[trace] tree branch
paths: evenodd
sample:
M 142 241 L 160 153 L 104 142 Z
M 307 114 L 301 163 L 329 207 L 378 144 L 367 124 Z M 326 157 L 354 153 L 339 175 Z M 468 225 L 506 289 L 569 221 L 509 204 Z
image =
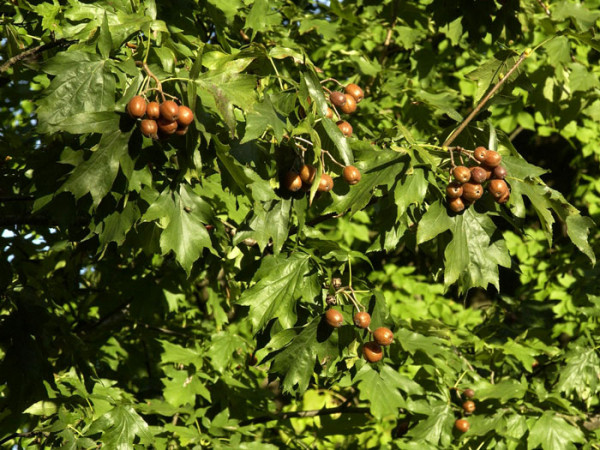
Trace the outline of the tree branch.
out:
M 370 409 L 367 407 L 350 407 L 341 406 L 333 408 L 325 408 L 317 410 L 296 411 L 273 414 L 269 416 L 257 417 L 240 422 L 240 426 L 251 424 L 264 423 L 272 421 L 286 420 L 292 418 L 307 418 L 341 413 L 352 414 L 364 414 L 369 413 Z
M 75 41 L 64 39 L 60 39 L 55 41 L 29 49 L 9 59 L 3 64 L 0 67 L 0 73 L 4 72 L 10 68 L 13 65 L 25 59 L 55 47 L 66 45 Z

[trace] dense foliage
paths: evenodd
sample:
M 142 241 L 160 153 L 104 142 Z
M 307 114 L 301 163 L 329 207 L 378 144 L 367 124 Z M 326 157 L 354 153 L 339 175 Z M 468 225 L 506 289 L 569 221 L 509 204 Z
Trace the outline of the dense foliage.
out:
M 0 5 L 0 162 L 1 246 L 0 269 L 0 442 L 5 446 L 61 448 L 382 448 L 563 449 L 600 447 L 600 274 L 595 262 L 600 214 L 600 81 L 599 0 L 444 1 L 354 0 L 323 2 L 271 0 L 175 0 L 13 1 Z M 467 162 L 478 145 L 500 152 L 511 194 L 505 205 L 487 195 L 458 214 L 449 211 L 446 189 L 453 163 Z M 187 134 L 158 140 L 142 136 L 140 123 L 125 112 L 135 94 L 159 101 L 173 98 L 195 112 Z M 355 113 L 341 116 L 353 126 L 347 138 L 327 115 L 329 91 L 342 91 L 338 84 L 357 83 L 366 92 Z M 370 312 L 371 330 L 388 326 L 395 336 L 380 362 L 368 363 L 362 353 L 371 333 L 352 324 L 357 307 Z M 316 181 L 293 193 L 284 188 L 288 175 L 306 163 L 316 167 Z M 328 325 L 324 312 L 333 306 L 344 315 L 341 328 Z M 361 181 L 351 186 L 342 177 L 343 166 L 359 168 Z M 317 186 L 327 173 L 333 178 L 333 190 L 321 193 Z M 477 106 L 482 108 L 459 134 L 456 128 Z

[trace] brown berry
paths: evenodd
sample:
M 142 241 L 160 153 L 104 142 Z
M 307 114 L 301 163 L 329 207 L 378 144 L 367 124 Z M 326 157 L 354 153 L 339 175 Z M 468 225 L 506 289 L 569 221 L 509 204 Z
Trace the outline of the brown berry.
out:
M 485 172 L 486 174 L 486 180 L 489 180 L 492 176 L 492 172 L 493 168 L 488 166 L 485 163 L 480 166 Z
M 473 156 L 476 160 L 480 162 L 480 163 L 485 161 L 485 158 L 487 153 L 487 149 L 482 146 L 478 146 L 474 151 Z
M 171 122 L 176 121 L 178 117 L 179 107 L 174 101 L 169 100 L 160 104 L 159 111 L 160 109 L 160 116 L 166 121 Z
M 339 107 L 343 106 L 346 102 L 346 97 L 343 93 L 335 91 L 330 93 L 330 97 L 329 97 L 331 102 L 334 106 Z
M 180 135 L 181 136 L 186 134 L 188 130 L 189 127 L 188 126 L 184 126 L 178 125 L 177 129 L 175 133 L 176 135 Z
M 460 197 L 458 198 L 450 199 L 448 205 L 451 210 L 456 213 L 458 213 L 464 210 L 465 209 L 465 205 L 462 199 Z
M 463 391 L 463 395 L 467 398 L 472 399 L 475 395 L 474 389 L 468 388 Z
M 384 327 L 380 327 L 374 331 L 373 336 L 376 342 L 380 345 L 385 346 L 390 345 L 393 341 L 393 332 L 388 328 Z
M 351 83 L 352 84 L 348 84 L 345 88 L 345 93 L 350 95 L 355 99 L 356 103 L 360 103 L 364 97 L 364 93 L 363 91 L 358 85 Z
M 494 168 L 492 172 L 492 176 L 497 179 L 503 179 L 507 176 L 507 171 L 505 167 L 501 165 L 499 165 Z
M 180 106 L 178 110 L 178 116 L 177 121 L 180 126 L 188 127 L 193 121 L 194 119 L 194 114 L 190 108 L 186 106 Z
M 176 132 L 178 125 L 176 121 L 168 121 L 162 117 L 160 118 L 159 118 L 157 122 L 158 126 L 160 132 L 164 133 L 166 135 L 170 135 Z
M 449 198 L 453 199 L 461 197 L 461 196 L 463 192 L 462 184 L 456 181 L 452 181 L 454 182 L 449 183 L 446 188 L 446 193 Z
M 141 96 L 135 96 L 127 103 L 127 111 L 129 115 L 133 118 L 139 118 L 143 117 L 146 112 L 146 100 Z
M 345 104 L 341 106 L 340 107 L 341 111 L 346 114 L 351 114 L 355 112 L 357 108 L 357 104 L 356 101 L 353 96 L 349 95 L 350 94 L 345 94 L 346 100 Z
M 160 116 L 160 107 L 159 103 L 152 101 L 147 104 L 146 111 L 146 116 L 148 119 L 157 120 Z
M 461 183 L 465 183 L 469 181 L 471 177 L 471 172 L 468 167 L 462 166 L 458 166 L 453 169 L 452 173 L 455 180 Z
M 457 419 L 455 422 L 455 428 L 461 432 L 463 432 L 463 433 L 469 430 L 470 426 L 469 422 L 465 419 Z
M 326 117 L 330 119 L 333 119 L 334 115 L 334 111 L 331 108 L 327 107 Z
M 469 202 L 473 202 L 479 199 L 483 194 L 483 188 L 481 184 L 479 184 L 468 182 L 463 185 L 463 193 L 462 198 Z
M 487 178 L 487 174 L 485 169 L 479 166 L 475 166 L 470 169 L 471 173 L 471 182 L 480 184 L 484 182 Z
M 140 129 L 143 135 L 150 138 L 155 139 L 157 139 L 158 126 L 155 120 L 145 119 L 141 121 L 140 125 Z
M 292 192 L 297 192 L 302 186 L 302 181 L 299 174 L 292 171 L 290 171 L 285 174 L 284 185 L 285 189 Z
M 508 190 L 503 196 L 496 200 L 498 204 L 503 204 L 507 203 L 510 197 L 510 190 Z
M 371 321 L 371 317 L 369 313 L 365 311 L 362 311 L 355 314 L 353 320 L 356 327 L 363 329 L 365 329 L 369 327 Z
M 500 154 L 496 151 L 488 150 L 485 156 L 485 163 L 488 167 L 492 168 L 496 167 L 500 164 L 501 160 L 502 159 Z
M 475 403 L 471 400 L 468 400 L 463 403 L 462 407 L 466 414 L 471 414 L 475 411 L 476 407 Z
M 327 322 L 330 326 L 334 328 L 338 328 L 342 326 L 343 322 L 343 317 L 340 311 L 332 308 L 326 311 L 325 317 Z
M 503 197 L 509 190 L 508 186 L 504 180 L 496 179 L 492 180 L 491 179 L 488 189 L 492 196 L 497 200 Z
M 342 174 L 343 177 L 348 184 L 353 185 L 357 184 L 360 180 L 361 178 L 361 174 L 359 170 L 354 166 L 351 165 L 349 166 L 344 167 Z
M 327 192 L 333 189 L 334 184 L 332 179 L 330 175 L 323 173 L 321 176 L 320 183 L 319 181 L 318 191 L 323 192 Z
M 363 354 L 366 360 L 372 363 L 380 361 L 383 357 L 383 353 L 382 349 L 378 343 L 373 341 L 363 344 Z
M 349 122 L 342 120 L 341 120 L 337 122 L 337 125 L 340 130 L 344 136 L 348 137 L 352 135 L 353 131 L 353 129 Z
M 309 165 L 304 164 L 301 168 L 299 174 L 302 181 L 302 182 L 311 185 L 314 180 L 316 173 L 316 168 L 310 165 Z

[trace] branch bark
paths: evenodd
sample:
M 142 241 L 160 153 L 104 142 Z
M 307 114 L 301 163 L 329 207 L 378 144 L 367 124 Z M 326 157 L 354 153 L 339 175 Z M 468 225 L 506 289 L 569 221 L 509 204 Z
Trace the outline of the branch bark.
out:
M 13 65 L 25 59 L 36 55 L 42 52 L 50 49 L 56 47 L 66 45 L 75 41 L 64 39 L 60 39 L 55 41 L 35 47 L 29 49 L 9 59 L 3 64 L 0 67 L 0 73 L 2 73 L 9 69 Z

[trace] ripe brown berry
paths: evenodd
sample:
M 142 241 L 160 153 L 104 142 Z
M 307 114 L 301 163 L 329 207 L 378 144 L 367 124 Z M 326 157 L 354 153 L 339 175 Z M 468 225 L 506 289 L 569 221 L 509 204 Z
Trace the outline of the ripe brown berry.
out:
M 476 160 L 480 162 L 480 163 L 485 161 L 485 158 L 487 153 L 487 149 L 482 146 L 478 146 L 474 151 L 473 156 Z
M 297 192 L 302 186 L 302 181 L 298 173 L 292 171 L 288 171 L 285 176 L 284 183 L 284 188 L 291 192 Z
M 160 109 L 160 115 L 164 120 L 169 122 L 176 121 L 178 117 L 179 107 L 174 101 L 169 100 L 160 104 L 159 111 Z
M 341 111 L 346 114 L 351 114 L 355 112 L 357 108 L 357 105 L 356 101 L 353 96 L 349 95 L 350 94 L 345 94 L 346 100 L 345 104 L 340 107 Z
M 323 192 L 327 192 L 333 189 L 334 184 L 332 178 L 328 174 L 324 173 L 321 176 L 320 183 L 319 181 L 318 191 Z
M 373 334 L 374 339 L 379 345 L 386 346 L 390 345 L 393 341 L 393 332 L 388 328 L 384 327 L 380 327 L 375 330 Z
M 314 180 L 316 173 L 316 168 L 310 165 L 309 165 L 304 164 L 301 168 L 299 174 L 302 181 L 302 182 L 311 185 Z
M 509 190 L 508 186 L 504 180 L 496 179 L 492 180 L 491 179 L 488 189 L 492 196 L 497 200 L 503 197 Z
M 381 360 L 383 356 L 383 352 L 381 346 L 376 342 L 371 341 L 363 344 L 363 354 L 366 360 L 372 363 L 377 362 Z
M 334 111 L 331 108 L 327 107 L 326 117 L 330 119 L 333 119 L 334 115 Z
M 496 200 L 498 204 L 503 204 L 507 203 L 510 197 L 510 190 L 508 190 L 503 196 Z
M 479 166 L 475 166 L 470 169 L 471 173 L 471 182 L 479 184 L 483 183 L 487 178 L 487 174 L 485 170 L 481 167 Z
M 463 403 L 462 407 L 466 414 L 471 414 L 475 411 L 476 407 L 475 403 L 471 400 L 468 400 Z
M 451 210 L 456 213 L 458 213 L 464 210 L 465 209 L 465 205 L 462 199 L 460 197 L 458 198 L 450 199 L 448 205 Z
M 489 180 L 492 176 L 492 172 L 493 168 L 488 166 L 485 163 L 480 166 L 485 172 L 486 174 L 486 180 Z
M 178 116 L 177 121 L 180 126 L 188 127 L 193 121 L 194 119 L 194 114 L 190 108 L 186 106 L 180 106 L 178 112 Z
M 455 180 L 461 183 L 465 183 L 469 181 L 471 177 L 471 172 L 468 167 L 462 166 L 458 166 L 453 169 L 452 173 Z
M 485 156 L 485 163 L 488 167 L 492 168 L 496 167 L 500 164 L 501 160 L 501 156 L 498 152 L 490 150 L 488 150 Z
M 341 120 L 337 122 L 337 125 L 340 130 L 344 136 L 348 137 L 352 135 L 353 131 L 353 129 L 351 125 L 347 121 Z
M 177 129 L 175 133 L 176 134 L 181 136 L 186 134 L 188 130 L 189 127 L 188 126 L 184 126 L 178 125 Z
M 371 321 L 371 317 L 369 313 L 365 311 L 362 311 L 355 314 L 353 320 L 356 327 L 363 329 L 365 329 L 369 327 Z
M 343 177 L 348 184 L 353 185 L 357 184 L 360 180 L 361 179 L 361 175 L 360 171 L 354 166 L 351 165 L 344 167 L 342 174 Z
M 360 103 L 364 97 L 364 93 L 363 91 L 358 85 L 351 83 L 352 84 L 348 84 L 345 88 L 345 93 L 350 95 L 355 99 L 356 103 Z
M 346 102 L 346 97 L 343 93 L 335 91 L 330 93 L 330 97 L 329 97 L 331 102 L 334 106 L 339 107 L 343 106 Z
M 159 103 L 152 101 L 147 104 L 146 111 L 146 116 L 148 119 L 157 120 L 160 116 L 160 107 Z
M 466 398 L 471 399 L 475 396 L 475 393 L 473 389 L 469 388 L 468 388 L 463 391 L 463 394 Z
M 463 433 L 469 430 L 470 426 L 469 422 L 465 419 L 457 419 L 455 422 L 455 428 L 461 432 L 463 432 Z
M 338 328 L 342 326 L 343 322 L 343 317 L 340 311 L 332 308 L 326 311 L 325 317 L 327 322 L 330 326 L 334 328 Z
M 150 138 L 155 139 L 157 139 L 158 126 L 155 120 L 145 119 L 141 121 L 140 125 L 140 129 L 143 135 Z
M 505 167 L 501 165 L 499 165 L 494 168 L 492 172 L 492 176 L 497 179 L 503 179 L 507 176 L 507 171 Z
M 483 194 L 483 188 L 481 184 L 479 184 L 468 182 L 463 185 L 463 193 L 462 198 L 469 202 L 473 202 L 479 199 Z
M 138 95 L 133 97 L 127 104 L 127 111 L 129 115 L 133 118 L 139 118 L 143 117 L 146 112 L 146 101 L 143 97 Z
M 463 193 L 463 191 L 462 184 L 456 181 L 452 181 L 454 182 L 449 183 L 446 188 L 446 193 L 448 197 L 449 198 L 453 199 L 461 197 Z
M 158 126 L 160 132 L 164 133 L 166 135 L 170 135 L 176 132 L 178 125 L 176 121 L 168 121 L 162 117 L 160 118 L 159 118 L 157 122 Z

